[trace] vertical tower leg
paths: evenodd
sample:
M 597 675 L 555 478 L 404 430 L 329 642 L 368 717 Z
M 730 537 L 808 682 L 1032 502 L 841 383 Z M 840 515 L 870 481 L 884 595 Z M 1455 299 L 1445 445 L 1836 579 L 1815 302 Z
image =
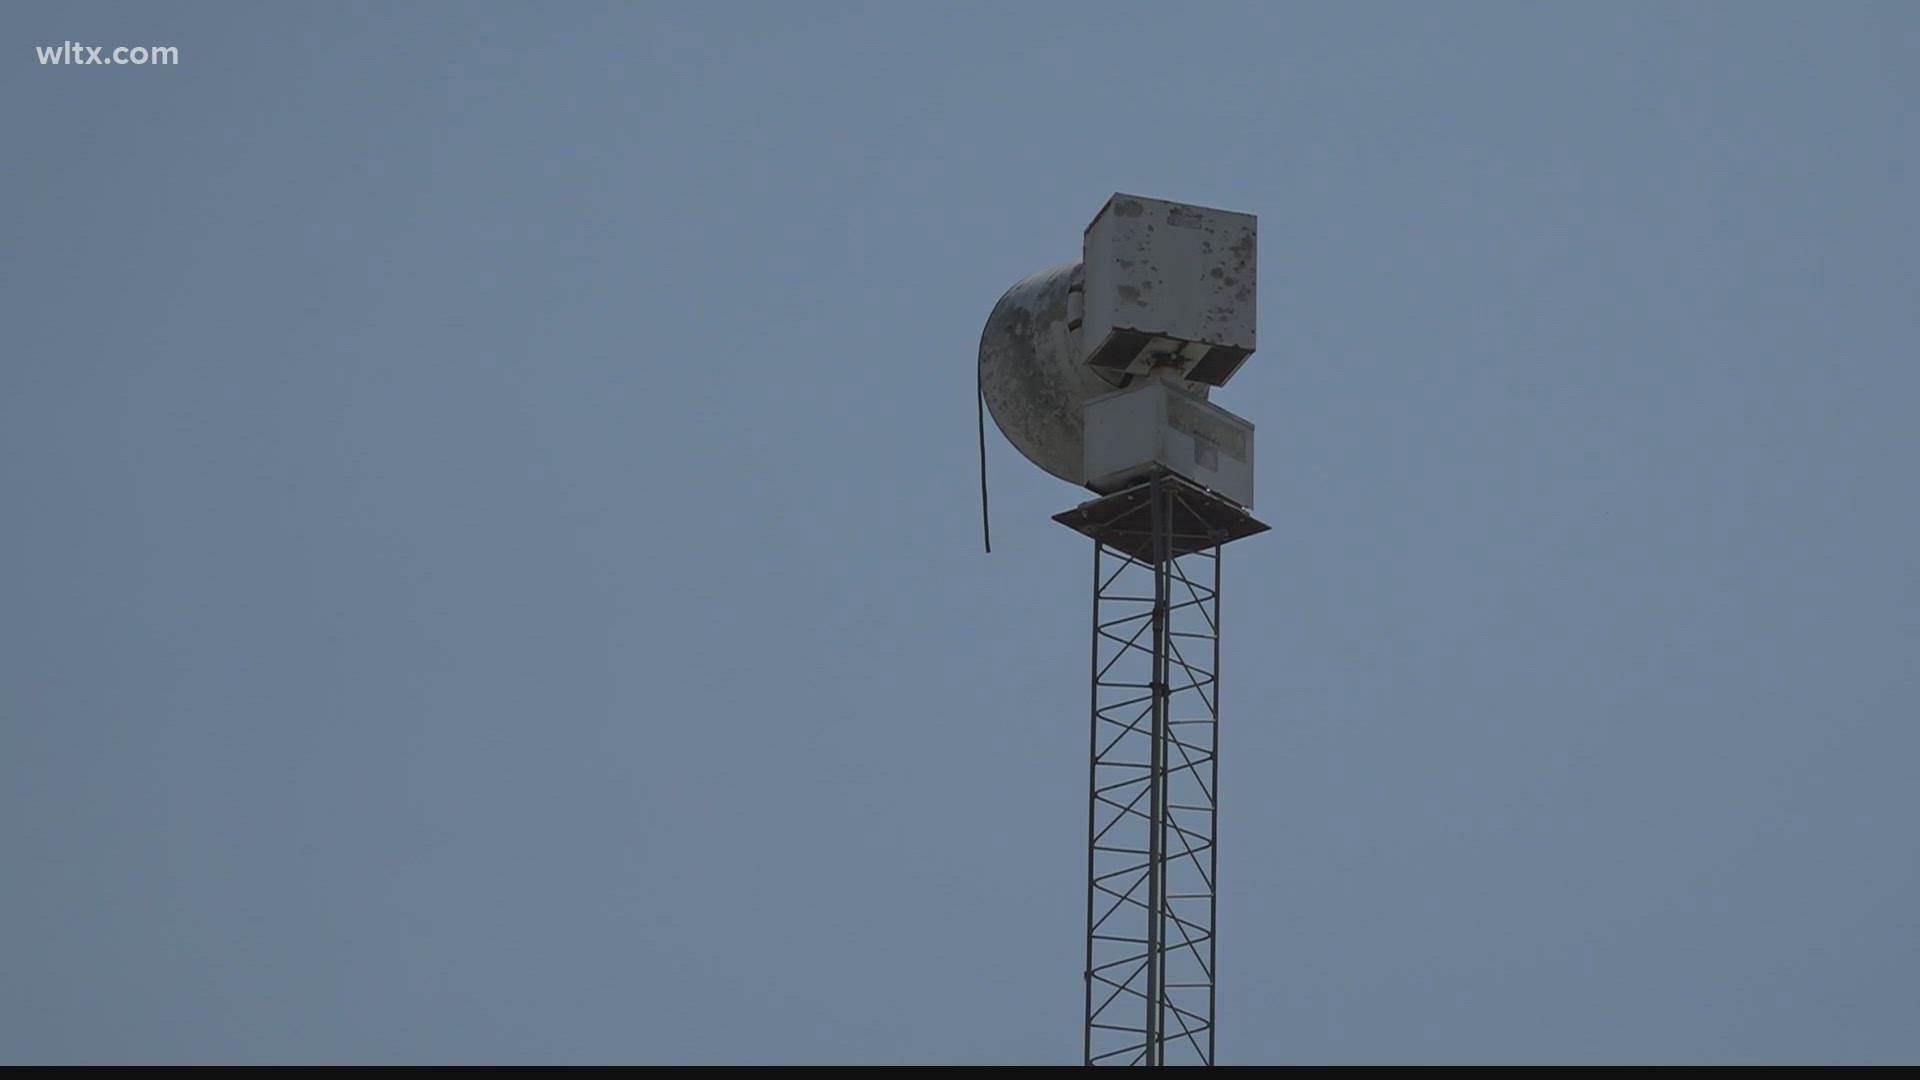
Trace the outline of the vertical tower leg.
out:
M 1220 537 L 1206 531 L 1205 494 L 1156 477 L 1136 504 L 1106 521 L 1095 538 L 1084 1059 L 1087 1064 L 1210 1065 L 1214 1060 L 1216 760 L 1218 708 Z

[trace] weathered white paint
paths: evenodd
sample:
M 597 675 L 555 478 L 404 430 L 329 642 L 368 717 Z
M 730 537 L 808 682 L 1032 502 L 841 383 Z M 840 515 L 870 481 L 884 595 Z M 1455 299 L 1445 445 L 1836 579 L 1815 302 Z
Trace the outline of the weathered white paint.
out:
M 1080 360 L 1077 331 L 1069 328 L 1070 291 L 1080 283 L 1080 262 L 1058 266 L 1026 278 L 1009 289 L 990 314 L 980 341 L 978 365 L 980 386 L 993 419 L 1007 440 L 1032 462 L 1053 475 L 1074 484 L 1085 484 L 1083 453 L 1084 409 L 1087 402 L 1118 389 L 1123 376 L 1102 374 Z M 1182 387 L 1204 398 L 1206 386 L 1181 382 Z

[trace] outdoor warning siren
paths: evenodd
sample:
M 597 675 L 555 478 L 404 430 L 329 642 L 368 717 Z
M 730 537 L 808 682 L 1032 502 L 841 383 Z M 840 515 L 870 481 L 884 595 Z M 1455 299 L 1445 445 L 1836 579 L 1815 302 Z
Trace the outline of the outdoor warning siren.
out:
M 1217 784 L 1224 549 L 1270 529 L 1253 516 L 1255 425 L 1207 401 L 1208 391 L 1228 381 L 1255 350 L 1255 218 L 1247 215 L 1116 193 L 1084 230 L 1082 259 L 1027 277 L 1003 294 L 982 332 L 977 369 L 983 539 L 992 551 L 987 511 L 985 414 L 988 408 L 1010 442 L 1044 471 L 1097 493 L 1051 519 L 1093 542 L 1088 789 L 1087 922 L 1080 982 L 1084 995 L 1083 1064 L 1215 1064 Z
M 1154 377 L 1172 382 L 1186 401 L 1204 401 L 1210 387 L 1224 385 L 1255 350 L 1256 218 L 1252 215 L 1115 193 L 1084 230 L 1082 259 L 1030 276 L 1007 291 L 988 317 L 979 348 L 979 392 L 1000 430 L 1025 457 L 1056 477 L 1082 486 L 1102 478 L 1088 472 L 1085 429 L 1088 403 Z

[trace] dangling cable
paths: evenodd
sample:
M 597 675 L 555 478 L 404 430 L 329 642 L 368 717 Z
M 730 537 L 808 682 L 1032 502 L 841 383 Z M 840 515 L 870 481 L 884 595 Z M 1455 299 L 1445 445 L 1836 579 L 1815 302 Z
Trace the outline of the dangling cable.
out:
M 984 426 L 984 391 L 983 378 L 977 366 L 977 411 L 982 509 L 983 541 L 986 553 L 991 553 L 990 522 L 988 504 L 986 456 Z

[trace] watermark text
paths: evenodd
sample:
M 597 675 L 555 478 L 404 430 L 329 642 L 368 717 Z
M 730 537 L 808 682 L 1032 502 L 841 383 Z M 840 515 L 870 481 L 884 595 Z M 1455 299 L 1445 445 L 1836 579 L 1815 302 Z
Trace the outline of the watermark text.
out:
M 68 40 L 57 46 L 35 46 L 41 65 L 179 65 L 179 51 L 175 46 L 91 46 Z

